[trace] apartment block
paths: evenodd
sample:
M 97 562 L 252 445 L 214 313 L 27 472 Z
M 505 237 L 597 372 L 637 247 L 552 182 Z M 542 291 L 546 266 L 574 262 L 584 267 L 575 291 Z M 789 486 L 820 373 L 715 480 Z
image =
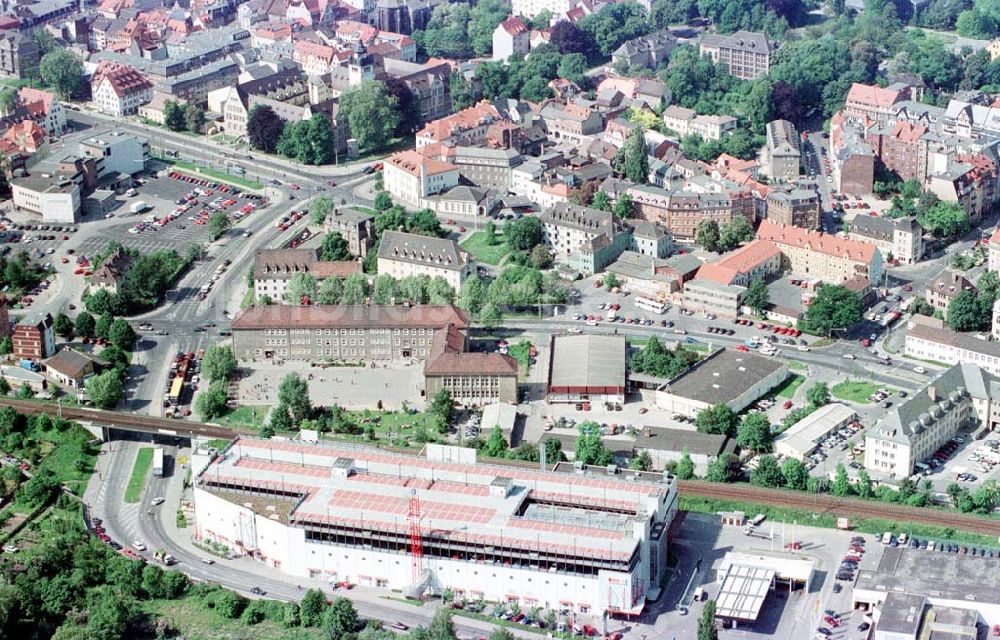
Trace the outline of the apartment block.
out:
M 913 217 L 893 219 L 881 216 L 858 215 L 855 216 L 848 226 L 848 238 L 874 244 L 882 253 L 887 261 L 900 264 L 916 264 L 923 256 L 923 229 Z
M 378 255 L 378 273 L 390 275 L 397 279 L 415 276 L 441 277 L 458 293 L 465 279 L 476 272 L 476 266 L 470 255 L 459 247 L 455 241 L 449 239 L 435 238 L 397 231 L 387 230 L 383 232 Z
M 820 226 L 822 207 L 822 198 L 816 190 L 797 188 L 789 189 L 775 189 L 768 194 L 765 201 L 767 219 L 775 224 L 784 225 L 790 225 L 809 230 L 818 230 Z
M 37 361 L 50 357 L 55 353 L 55 337 L 53 327 L 53 320 L 51 315 L 37 312 L 30 312 L 17 322 L 11 335 L 13 347 L 13 357 L 17 360 L 23 359 Z
M 601 272 L 631 245 L 631 234 L 617 221 L 612 213 L 566 203 L 559 203 L 549 208 L 540 216 L 543 226 L 543 241 L 556 253 L 557 259 L 564 259 L 573 267 L 590 274 Z
M 799 141 L 799 135 L 794 125 L 786 120 L 777 120 L 767 123 L 765 128 L 766 142 L 764 149 L 763 169 L 768 176 L 775 180 L 793 180 L 800 175 L 801 153 Z
M 765 34 L 745 31 L 741 30 L 729 35 L 711 34 L 704 34 L 699 45 L 700 54 L 711 58 L 713 62 L 725 68 L 732 76 L 745 80 L 755 79 L 769 72 L 772 52 L 772 46 Z
M 698 114 L 693 110 L 675 105 L 671 105 L 664 110 L 663 117 L 664 125 L 669 129 L 684 137 L 692 135 L 696 135 L 706 140 L 720 140 L 724 136 L 732 133 L 737 127 L 737 119 L 730 116 L 720 115 L 714 115 L 706 116 Z
M 1000 343 L 987 341 L 968 334 L 958 333 L 947 328 L 944 321 L 915 314 L 908 321 L 905 342 L 905 356 L 925 360 L 931 360 L 948 364 L 968 363 L 973 364 L 996 376 L 1000 376 Z
M 412 208 L 424 208 L 427 197 L 441 193 L 459 184 L 459 169 L 450 163 L 426 157 L 416 150 L 405 150 L 392 155 L 384 162 L 383 177 L 385 190 L 398 202 Z
M 881 253 L 874 244 L 842 238 L 816 231 L 811 231 L 792 226 L 775 224 L 768 220 L 763 220 L 757 230 L 757 239 L 772 241 L 782 252 L 784 265 L 793 274 L 810 278 L 815 278 L 831 284 L 839 284 L 858 277 L 867 278 L 872 284 L 881 282 L 884 271 L 884 265 Z

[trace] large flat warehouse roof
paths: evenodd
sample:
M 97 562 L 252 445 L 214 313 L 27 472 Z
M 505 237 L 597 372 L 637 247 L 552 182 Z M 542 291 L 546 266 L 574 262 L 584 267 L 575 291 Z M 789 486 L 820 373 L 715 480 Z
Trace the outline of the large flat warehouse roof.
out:
M 436 536 L 450 536 L 488 546 L 517 546 L 628 561 L 637 546 L 631 521 L 638 514 L 652 514 L 670 492 L 667 482 L 638 481 L 587 475 L 572 475 L 472 462 L 446 461 L 351 445 L 240 438 L 199 475 L 199 487 L 209 491 L 242 491 L 277 494 L 301 500 L 289 515 L 290 524 L 324 524 L 408 532 L 411 494 L 419 499 L 421 529 Z
M 963 600 L 977 603 L 1000 604 L 1000 576 L 997 560 L 976 556 L 889 547 L 885 549 L 877 570 L 860 570 L 854 589 L 885 593 L 896 592 L 933 597 L 939 600 Z
M 741 396 L 747 391 L 785 366 L 782 362 L 774 358 L 734 349 L 722 348 L 695 364 L 665 385 L 663 391 L 675 396 L 714 405 L 727 403 Z
M 550 388 L 572 391 L 579 390 L 624 389 L 626 380 L 626 341 L 624 335 L 567 335 L 552 337 L 550 359 L 549 382 Z

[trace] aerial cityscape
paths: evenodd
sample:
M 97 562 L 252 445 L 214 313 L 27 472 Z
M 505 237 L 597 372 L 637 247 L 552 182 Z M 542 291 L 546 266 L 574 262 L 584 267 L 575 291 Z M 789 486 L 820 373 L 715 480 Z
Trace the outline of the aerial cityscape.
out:
M 0 2 L 0 640 L 486 640 L 599 638 L 605 640 L 989 640 L 1000 633 L 1000 3 L 983 0 L 4 0 Z

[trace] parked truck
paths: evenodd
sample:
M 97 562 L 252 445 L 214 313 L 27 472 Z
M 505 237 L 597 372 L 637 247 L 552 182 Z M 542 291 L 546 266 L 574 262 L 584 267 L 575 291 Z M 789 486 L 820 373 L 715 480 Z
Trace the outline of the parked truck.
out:
M 154 558 L 166 566 L 170 566 L 176 563 L 176 559 L 170 554 L 159 548 L 154 554 Z
M 130 205 L 130 211 L 133 215 L 141 213 L 147 210 L 150 207 L 144 201 L 140 200 Z
M 155 447 L 153 455 L 153 475 L 157 477 L 162 477 L 164 473 L 164 452 L 162 447 Z

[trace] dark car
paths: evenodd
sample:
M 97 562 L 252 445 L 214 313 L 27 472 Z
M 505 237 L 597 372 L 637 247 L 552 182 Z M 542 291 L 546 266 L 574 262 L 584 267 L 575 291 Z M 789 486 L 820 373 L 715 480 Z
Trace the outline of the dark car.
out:
M 254 586 L 256 587 L 251 588 L 250 592 L 255 595 L 263 595 L 266 593 L 259 587 Z
M 842 590 L 842 585 L 838 583 L 835 583 L 833 587 L 833 592 L 836 593 L 840 593 Z
M 863 622 L 858 626 L 858 630 L 863 632 L 868 630 L 870 628 L 870 624 L 867 622 Z

